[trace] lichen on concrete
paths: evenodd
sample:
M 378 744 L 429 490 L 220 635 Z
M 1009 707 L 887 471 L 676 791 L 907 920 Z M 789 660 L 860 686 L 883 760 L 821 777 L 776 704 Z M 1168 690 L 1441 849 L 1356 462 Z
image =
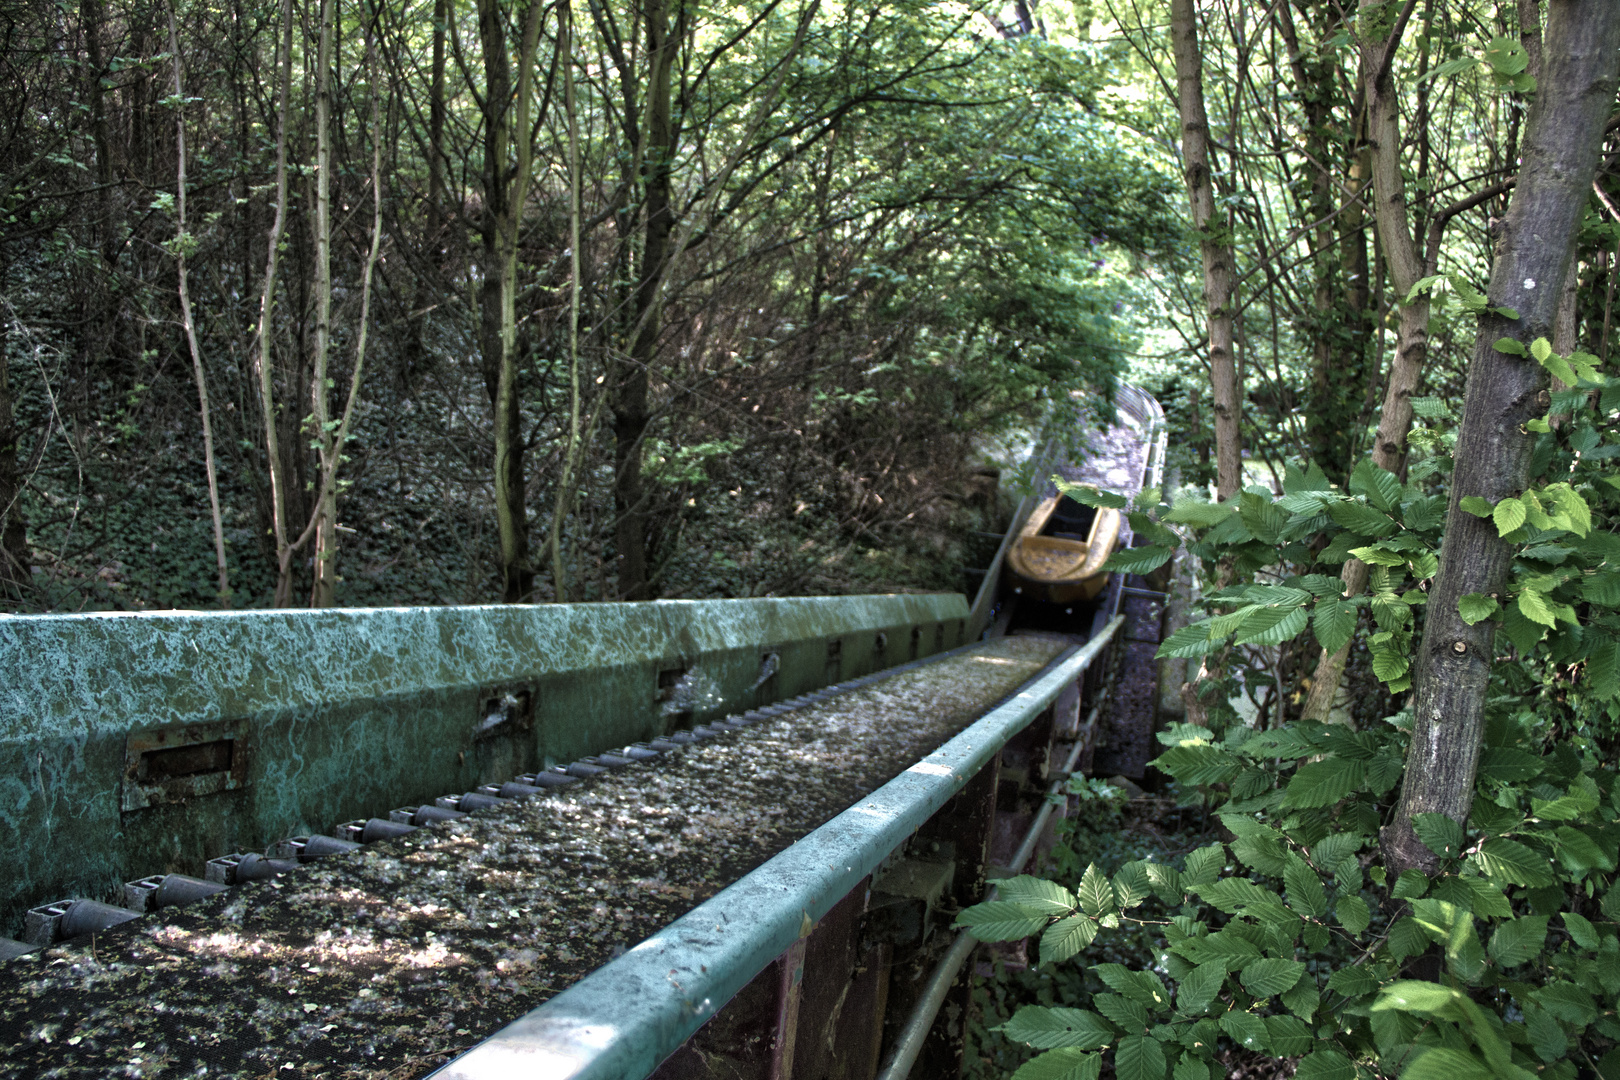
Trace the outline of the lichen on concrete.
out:
M 1020 637 L 995 641 L 574 788 L 430 828 L 272 881 L 242 886 L 192 906 L 138 920 L 84 943 L 54 948 L 6 964 L 0 999 L 0 1078 L 269 1075 L 292 1080 L 420 1076 L 649 935 L 902 771 L 1026 682 L 1069 643 L 1058 638 Z

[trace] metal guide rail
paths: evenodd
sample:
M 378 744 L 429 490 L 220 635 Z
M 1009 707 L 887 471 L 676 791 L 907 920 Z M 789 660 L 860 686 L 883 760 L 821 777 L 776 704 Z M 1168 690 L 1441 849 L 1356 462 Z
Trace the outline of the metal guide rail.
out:
M 38 940 L 85 936 L 12 960 L 0 999 L 1 1076 L 208 1075 L 419 1077 L 470 1049 L 444 1076 L 497 1076 L 515 1059 L 538 1076 L 645 1076 L 745 985 L 805 935 L 1081 673 L 1104 639 L 1053 665 L 1069 641 L 1044 634 L 981 643 L 655 740 L 373 818 L 340 823 L 332 835 L 295 837 L 269 853 L 214 860 L 206 880 L 167 874 L 131 882 L 125 902 L 148 917 L 83 901 L 31 911 L 30 928 Z

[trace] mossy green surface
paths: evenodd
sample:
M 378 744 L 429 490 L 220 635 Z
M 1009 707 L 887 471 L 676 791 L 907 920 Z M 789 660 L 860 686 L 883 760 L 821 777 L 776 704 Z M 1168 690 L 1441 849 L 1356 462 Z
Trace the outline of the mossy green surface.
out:
M 958 594 L 612 604 L 65 616 L 0 616 L 0 933 L 17 937 L 27 907 L 68 896 L 110 899 L 122 881 L 161 871 L 201 874 L 206 860 L 404 806 L 651 736 L 679 724 L 763 704 L 959 644 L 967 605 Z M 233 788 L 128 811 L 126 759 L 129 734 L 225 721 L 237 725 L 231 754 L 248 756 L 241 782 Z M 527 692 L 532 719 L 480 733 L 491 697 Z M 760 679 L 769 652 L 779 656 L 775 673 Z M 687 677 L 679 689 L 665 685 L 683 669 Z

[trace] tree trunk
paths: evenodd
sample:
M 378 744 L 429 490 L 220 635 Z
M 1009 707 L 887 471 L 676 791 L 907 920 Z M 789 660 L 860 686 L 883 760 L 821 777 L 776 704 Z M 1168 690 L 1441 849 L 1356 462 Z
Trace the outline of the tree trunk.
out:
M 564 529 L 572 498 L 573 472 L 579 449 L 581 410 L 580 404 L 579 329 L 581 286 L 581 188 L 578 121 L 576 108 L 573 54 L 574 21 L 571 0 L 562 0 L 559 9 L 558 49 L 564 76 L 564 100 L 566 116 L 569 194 L 570 274 L 568 347 L 569 379 L 569 415 L 567 440 L 555 498 L 551 534 L 551 554 L 555 602 L 567 602 L 568 592 Z
M 255 349 L 253 355 L 263 421 L 271 511 L 271 530 L 274 537 L 278 576 L 273 604 L 284 608 L 291 598 L 290 550 L 287 537 L 286 484 L 280 450 L 279 423 L 275 402 L 272 369 L 273 362 L 274 312 L 279 262 L 279 248 L 287 217 L 288 199 L 287 174 L 287 145 L 290 99 L 293 16 L 291 0 L 283 0 L 281 7 L 282 29 L 277 113 L 276 200 L 274 215 L 267 239 L 267 261 Z
M 331 134 L 333 38 L 336 0 L 321 0 L 320 30 L 316 67 L 316 154 L 313 241 L 315 269 L 315 305 L 310 403 L 313 428 L 305 434 L 318 446 L 320 471 L 323 475 L 335 468 L 335 461 L 330 461 L 330 392 L 328 386 L 332 289 L 331 246 L 331 185 L 332 157 Z M 335 560 L 337 548 L 335 490 L 323 483 L 313 506 L 315 548 L 310 607 L 331 607 L 335 599 Z
M 1461 497 L 1480 496 L 1494 503 L 1527 488 L 1532 440 L 1522 426 L 1545 410 L 1546 373 L 1533 359 L 1499 353 L 1491 343 L 1505 336 L 1527 342 L 1550 335 L 1620 75 L 1620 6 L 1609 0 L 1550 0 L 1541 64 L 1542 76 L 1526 125 L 1520 176 L 1504 221 L 1488 293 L 1489 304 L 1515 309 L 1520 317 L 1512 321 L 1490 310 L 1480 318 L 1456 449 L 1449 510 L 1437 577 L 1429 595 L 1423 639 L 1415 663 L 1415 721 L 1399 806 L 1381 838 L 1385 865 L 1392 876 L 1413 867 L 1432 871 L 1438 860 L 1417 838 L 1410 820 L 1417 813 L 1442 813 L 1463 824 L 1470 813 L 1483 730 L 1483 715 L 1495 633 L 1493 620 L 1467 625 L 1458 612 L 1458 598 L 1471 593 L 1502 595 L 1508 584 L 1514 550 L 1491 522 L 1459 510 Z
M 1335 211 L 1341 197 L 1330 169 L 1347 158 L 1352 190 L 1366 174 L 1364 151 L 1354 133 L 1359 122 L 1358 102 L 1336 102 L 1334 65 L 1329 59 L 1301 46 L 1289 3 L 1277 6 L 1277 21 L 1290 55 L 1290 66 L 1306 121 L 1305 137 L 1310 157 L 1308 197 L 1300 196 L 1300 207 L 1306 221 L 1315 222 L 1313 312 L 1302 328 L 1312 341 L 1311 378 L 1304 423 L 1312 459 L 1334 483 L 1344 485 L 1355 461 L 1359 430 L 1363 427 L 1368 333 L 1366 314 L 1368 291 L 1364 213 L 1355 199 Z M 1317 41 L 1331 36 L 1337 28 L 1330 9 L 1297 1 Z M 1336 116 L 1339 107 L 1349 116 Z
M 632 338 L 613 402 L 616 458 L 615 509 L 617 516 L 616 540 L 619 596 L 626 600 L 648 600 L 647 511 L 642 468 L 643 445 L 649 420 L 649 371 L 656 361 L 661 331 L 661 298 L 673 227 L 671 159 L 674 149 L 670 71 L 675 42 L 671 41 L 668 0 L 648 0 L 645 7 L 648 64 L 646 121 L 642 129 L 643 240 L 637 272 L 639 280 L 633 300 Z
M 85 92 L 90 114 L 90 125 L 96 160 L 96 230 L 104 261 L 111 263 L 116 260 L 120 246 L 114 235 L 112 200 L 113 167 L 110 154 L 110 142 L 105 112 L 105 97 L 102 82 L 107 73 L 101 42 L 101 36 L 105 20 L 105 10 L 100 0 L 80 0 L 80 28 L 84 37 L 87 63 L 85 75 Z
M 1395 353 L 1385 385 L 1385 394 L 1371 456 L 1374 464 L 1393 473 L 1400 470 L 1413 417 L 1410 398 L 1418 387 L 1426 360 L 1431 302 L 1426 291 L 1406 300 L 1413 286 L 1432 269 L 1414 237 L 1409 217 L 1400 157 L 1399 102 L 1392 72 L 1394 54 L 1403 34 L 1405 22 L 1398 22 L 1387 39 L 1368 45 L 1362 49 L 1363 86 L 1368 108 L 1368 131 L 1373 190 L 1373 214 L 1397 301 L 1401 306 Z M 1348 643 L 1334 653 L 1321 652 L 1302 711 L 1302 719 L 1327 720 L 1352 646 Z M 1349 559 L 1340 571 L 1346 597 L 1358 595 L 1365 587 L 1369 570 L 1359 560 Z M 1438 245 L 1433 245 L 1431 257 L 1438 258 Z
M 1235 289 L 1235 261 L 1226 223 L 1216 220 L 1209 131 L 1202 81 L 1202 57 L 1198 40 L 1195 0 L 1171 0 L 1171 29 L 1177 80 L 1177 102 L 1180 115 L 1184 172 L 1194 229 L 1198 233 L 1204 273 L 1204 293 L 1208 316 L 1209 351 L 1214 409 L 1218 497 L 1225 500 L 1242 487 L 1241 438 L 1241 381 L 1234 354 L 1233 296 Z
M 0 599 L 11 605 L 21 600 L 31 588 L 31 561 L 27 538 L 26 522 L 19 503 L 24 484 L 18 461 L 20 434 L 13 408 L 9 380 L 8 350 L 10 321 L 8 315 L 0 315 Z M 0 259 L 0 293 L 4 292 L 7 263 Z
M 191 242 L 186 226 L 186 147 L 184 114 L 185 102 L 178 32 L 173 0 L 169 1 L 167 12 L 176 102 L 176 200 L 177 234 L 174 253 L 176 257 L 178 292 L 183 327 L 192 361 L 200 408 L 205 466 L 218 577 L 217 599 L 221 609 L 230 607 L 230 588 L 214 455 L 211 413 L 206 377 L 195 327 L 189 293 L 186 249 Z
M 525 6 L 517 64 L 517 86 L 514 94 L 503 16 L 497 0 L 479 0 L 479 21 L 485 64 L 484 280 L 481 301 L 481 345 L 486 383 L 494 413 L 494 489 L 505 602 L 532 602 L 534 573 L 530 562 L 520 407 L 516 378 L 516 253 L 531 164 L 530 95 L 541 8 L 540 0 L 530 0 Z

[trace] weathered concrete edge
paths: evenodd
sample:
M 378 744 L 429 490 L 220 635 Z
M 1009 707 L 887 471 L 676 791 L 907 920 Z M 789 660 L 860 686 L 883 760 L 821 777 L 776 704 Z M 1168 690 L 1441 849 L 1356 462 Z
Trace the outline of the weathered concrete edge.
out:
M 513 605 L 217 612 L 96 613 L 84 615 L 0 616 L 0 739 L 39 735 L 46 726 L 66 732 L 172 723 L 398 695 L 403 684 L 412 692 L 651 660 L 687 658 L 789 638 L 830 636 L 908 623 L 949 621 L 966 617 L 965 601 L 956 594 L 890 594 L 863 596 L 518 606 Z
M 659 674 L 667 668 L 690 669 L 707 690 L 686 707 L 695 721 L 798 694 L 956 643 L 967 607 L 960 595 L 897 595 L 573 605 L 0 617 L 0 934 L 17 926 L 26 907 L 69 895 L 112 900 L 123 881 L 159 871 L 201 875 L 205 859 L 408 805 L 656 734 L 681 720 L 659 696 Z M 131 811 L 122 807 L 127 740 L 132 734 L 212 723 L 232 724 L 247 759 L 237 786 Z M 477 736 L 482 703 L 505 687 L 531 694 L 532 722 L 507 734 Z M 760 682 L 762 651 L 779 653 L 777 674 Z M 876 654 L 875 643 L 887 634 L 887 660 Z
M 544 1076 L 556 1080 L 643 1080 L 722 1006 L 865 878 L 1088 667 L 1124 621 L 1118 616 L 1098 636 L 1077 651 L 1061 656 L 1008 700 L 895 779 L 655 935 L 431 1074 L 431 1080 L 499 1080 L 518 1075 Z

